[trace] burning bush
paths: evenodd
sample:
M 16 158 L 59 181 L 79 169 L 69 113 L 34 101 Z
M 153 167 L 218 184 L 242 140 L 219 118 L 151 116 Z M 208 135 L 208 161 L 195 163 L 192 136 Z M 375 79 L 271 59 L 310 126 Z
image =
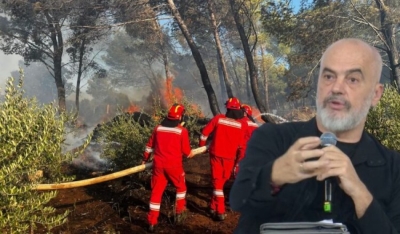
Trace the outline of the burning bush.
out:
M 378 105 L 369 112 L 366 123 L 366 127 L 367 131 L 377 138 L 381 143 L 391 149 L 395 150 L 400 151 L 400 121 L 399 123 L 400 115 L 400 95 L 397 91 L 393 86 L 386 86 L 385 91 Z
M 26 233 L 33 232 L 38 223 L 49 229 L 64 223 L 69 212 L 57 215 L 54 208 L 45 205 L 56 196 L 57 192 L 38 192 L 31 189 L 38 183 L 62 183 L 73 179 L 64 175 L 62 171 L 62 163 L 70 159 L 72 155 L 62 155 L 62 147 L 65 135 L 64 128 L 68 117 L 64 115 L 59 115 L 54 107 L 50 105 L 40 105 L 33 99 L 24 98 L 22 87 L 23 76 L 22 71 L 19 85 L 15 86 L 12 77 L 7 81 L 5 100 L 1 103 L 0 122 L 0 226 L 1 233 Z

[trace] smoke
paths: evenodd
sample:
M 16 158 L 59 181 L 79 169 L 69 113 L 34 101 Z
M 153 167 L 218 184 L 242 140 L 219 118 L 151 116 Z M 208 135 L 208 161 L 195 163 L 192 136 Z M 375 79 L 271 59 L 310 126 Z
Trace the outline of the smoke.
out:
M 71 165 L 75 168 L 82 170 L 100 171 L 104 171 L 108 169 L 109 164 L 107 160 L 103 159 L 100 157 L 102 150 L 101 145 L 94 142 L 90 142 L 88 146 L 85 149 L 82 154 L 78 155 L 78 157 L 72 160 Z M 81 126 L 81 127 L 74 129 L 67 128 L 67 132 L 65 140 L 64 152 L 72 151 L 76 150 L 85 143 L 89 135 L 94 129 L 94 127 L 89 127 Z
M 85 141 L 91 132 L 93 131 L 94 127 L 90 127 L 82 126 L 81 127 L 72 129 L 68 127 L 66 129 L 66 133 L 63 151 L 66 152 L 73 150 L 80 146 L 84 144 Z
M 18 66 L 18 62 L 23 59 L 21 56 L 17 55 L 5 55 L 0 49 L 0 59 L 1 63 L 0 76 L 0 87 L 4 87 L 5 85 L 6 80 L 11 76 L 11 72 L 19 69 Z M 4 91 L 3 89 L 2 93 Z
M 105 171 L 107 170 L 109 166 L 109 162 L 106 160 L 100 157 L 101 153 L 101 146 L 98 145 L 98 143 L 90 143 L 89 145 L 80 156 L 72 160 L 71 165 L 77 169 L 94 171 L 98 172 L 99 171 Z

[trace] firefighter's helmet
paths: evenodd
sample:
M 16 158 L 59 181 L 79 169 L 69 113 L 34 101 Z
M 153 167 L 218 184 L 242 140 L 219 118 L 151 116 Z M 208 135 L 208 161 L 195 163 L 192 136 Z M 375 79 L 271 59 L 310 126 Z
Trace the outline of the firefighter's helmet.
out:
M 244 111 L 248 116 L 252 116 L 252 108 L 248 105 L 244 104 L 243 103 L 242 108 Z
M 239 99 L 238 99 L 234 97 L 230 98 L 226 101 L 226 103 L 225 104 L 227 109 L 233 109 L 240 110 L 241 107 Z
M 170 119 L 174 120 L 178 120 L 184 115 L 185 109 L 183 105 L 179 104 L 176 104 L 172 105 L 168 112 L 168 114 L 167 118 Z

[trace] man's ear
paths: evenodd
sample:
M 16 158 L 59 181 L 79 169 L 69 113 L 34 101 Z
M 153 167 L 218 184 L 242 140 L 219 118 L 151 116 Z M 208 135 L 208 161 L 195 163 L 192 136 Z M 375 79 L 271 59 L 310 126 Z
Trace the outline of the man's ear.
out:
M 375 87 L 374 92 L 374 96 L 372 101 L 371 106 L 374 107 L 377 105 L 383 94 L 384 90 L 384 86 L 382 84 L 378 83 Z

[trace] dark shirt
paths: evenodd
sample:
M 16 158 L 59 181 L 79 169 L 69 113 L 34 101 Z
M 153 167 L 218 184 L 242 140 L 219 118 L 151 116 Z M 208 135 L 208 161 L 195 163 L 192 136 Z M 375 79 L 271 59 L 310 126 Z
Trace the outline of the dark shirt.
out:
M 352 233 L 374 234 L 381 233 L 387 234 L 394 233 L 399 233 L 400 227 L 400 155 L 394 151 L 389 150 L 367 133 L 363 133 L 360 141 L 356 144 L 349 144 L 338 142 L 337 147 L 349 156 L 359 177 L 370 191 L 374 198 L 364 215 L 359 220 L 356 216 L 354 204 L 351 198 L 340 189 L 336 179 L 332 178 L 333 184 L 332 213 L 328 214 L 323 211 L 324 191 L 323 182 L 319 182 L 314 178 L 307 179 L 294 184 L 287 184 L 282 187 L 279 193 L 275 195 L 271 194 L 270 178 L 274 160 L 284 154 L 297 139 L 309 136 L 319 136 L 315 118 L 307 122 L 298 122 L 279 124 L 265 124 L 254 131 L 248 144 L 245 158 L 240 163 L 240 170 L 230 193 L 230 205 L 232 209 L 240 212 L 241 216 L 235 233 L 260 233 L 259 228 L 261 224 L 269 222 L 286 222 L 319 221 L 332 218 L 334 222 L 346 223 Z

